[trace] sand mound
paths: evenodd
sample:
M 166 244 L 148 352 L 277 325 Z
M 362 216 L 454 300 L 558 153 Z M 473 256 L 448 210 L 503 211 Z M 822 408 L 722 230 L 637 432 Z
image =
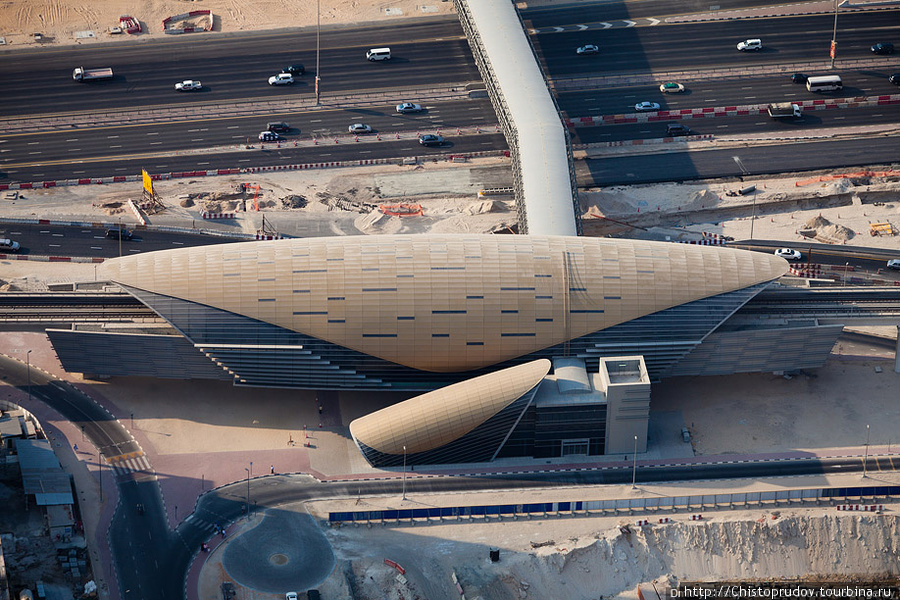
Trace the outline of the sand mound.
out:
M 482 201 L 480 202 L 473 203 L 466 207 L 463 212 L 466 214 L 471 215 L 485 214 L 495 212 L 506 212 L 506 204 L 501 201 Z
M 817 216 L 809 220 L 804 224 L 804 228 L 809 229 L 817 229 L 825 227 L 832 225 L 831 221 L 821 216 Z
M 802 234 L 809 236 L 812 232 L 817 237 L 827 238 L 834 240 L 849 240 L 855 237 L 855 232 L 851 229 L 841 225 L 833 223 L 825 217 L 817 216 L 804 223 Z

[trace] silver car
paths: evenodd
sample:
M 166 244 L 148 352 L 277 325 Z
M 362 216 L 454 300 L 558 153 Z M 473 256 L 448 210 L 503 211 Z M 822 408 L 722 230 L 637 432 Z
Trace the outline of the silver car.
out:
M 354 134 L 365 134 L 370 133 L 373 131 L 371 126 L 361 123 L 354 123 L 356 124 L 351 124 L 348 128 L 349 133 Z

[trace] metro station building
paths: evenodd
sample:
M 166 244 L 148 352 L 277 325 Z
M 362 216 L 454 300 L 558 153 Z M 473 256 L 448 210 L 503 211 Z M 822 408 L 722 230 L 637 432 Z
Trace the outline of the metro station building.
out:
M 397 444 L 410 435 L 423 435 L 420 444 L 407 443 L 407 453 L 423 453 L 422 459 L 459 459 L 456 449 L 443 447 L 469 435 L 486 435 L 492 441 L 478 451 L 484 456 L 561 454 L 563 437 L 551 435 L 550 414 L 560 423 L 580 411 L 603 436 L 577 435 L 576 450 L 591 454 L 619 452 L 622 438 L 633 444 L 632 429 L 610 420 L 609 382 L 627 371 L 646 394 L 641 412 L 649 409 L 649 383 L 674 376 L 799 369 L 822 366 L 841 328 L 804 323 L 729 324 L 730 319 L 751 298 L 787 271 L 787 261 L 771 255 L 718 247 L 631 240 L 554 236 L 459 235 L 455 234 L 294 239 L 174 249 L 112 259 L 100 265 L 98 276 L 116 284 L 152 309 L 166 323 L 144 328 L 79 327 L 47 331 L 65 370 L 97 377 L 139 376 L 227 380 L 235 385 L 308 389 L 399 390 L 425 394 L 391 408 L 437 419 L 424 434 L 400 413 L 362 417 L 350 427 L 358 446 L 374 465 L 396 462 Z M 437 418 L 437 406 L 458 406 L 456 418 Z M 377 422 L 394 422 L 394 442 Z M 549 384 L 556 392 L 541 391 Z

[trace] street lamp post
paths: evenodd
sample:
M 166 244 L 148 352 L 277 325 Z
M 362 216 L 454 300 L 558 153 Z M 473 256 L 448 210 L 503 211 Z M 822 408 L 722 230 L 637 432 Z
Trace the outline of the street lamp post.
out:
M 634 435 L 634 444 L 633 467 L 633 472 L 632 489 L 636 489 L 636 457 L 638 437 L 637 435 Z
M 97 451 L 97 458 L 99 477 L 99 489 L 100 487 L 99 495 L 99 499 L 101 503 L 103 500 L 102 475 L 102 462 L 101 453 L 99 449 Z
M 317 16 L 316 39 L 316 64 L 315 87 L 315 98 L 316 106 L 320 105 L 320 43 L 319 44 L 320 36 L 320 0 L 317 0 Z
M 247 473 L 247 486 L 246 509 L 249 520 L 250 503 L 249 505 L 250 499 L 250 471 L 248 468 L 244 468 Z
M 118 253 L 120 258 L 122 255 L 122 234 L 123 236 L 121 218 L 119 218 L 118 244 Z
M 844 276 L 843 287 L 846 287 L 847 280 L 848 278 L 849 266 L 849 262 L 845 262 L 845 271 Z
M 33 350 L 28 350 L 26 353 L 27 382 L 27 389 L 29 404 L 31 400 L 31 390 L 30 367 L 30 354 Z
M 831 47 L 830 51 L 831 57 L 831 66 L 832 70 L 835 66 L 836 46 L 837 17 L 838 19 L 838 0 L 834 0 L 834 20 L 833 35 L 831 43 Z
M 867 477 L 867 461 L 869 442 L 869 433 L 870 427 L 867 423 L 866 427 L 867 431 L 867 436 L 865 448 L 864 463 L 864 471 L 862 477 L 865 478 Z
M 404 456 L 403 457 L 403 463 L 402 486 L 402 500 L 406 500 L 406 491 L 405 493 L 406 485 L 406 453 L 407 449 L 405 445 L 403 447 Z

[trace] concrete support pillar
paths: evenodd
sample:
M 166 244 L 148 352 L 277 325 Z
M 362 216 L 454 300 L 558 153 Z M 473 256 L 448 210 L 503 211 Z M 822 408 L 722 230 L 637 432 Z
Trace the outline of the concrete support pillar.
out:
M 897 327 L 897 342 L 895 348 L 895 369 L 894 369 L 896 373 L 900 373 L 900 324 Z

